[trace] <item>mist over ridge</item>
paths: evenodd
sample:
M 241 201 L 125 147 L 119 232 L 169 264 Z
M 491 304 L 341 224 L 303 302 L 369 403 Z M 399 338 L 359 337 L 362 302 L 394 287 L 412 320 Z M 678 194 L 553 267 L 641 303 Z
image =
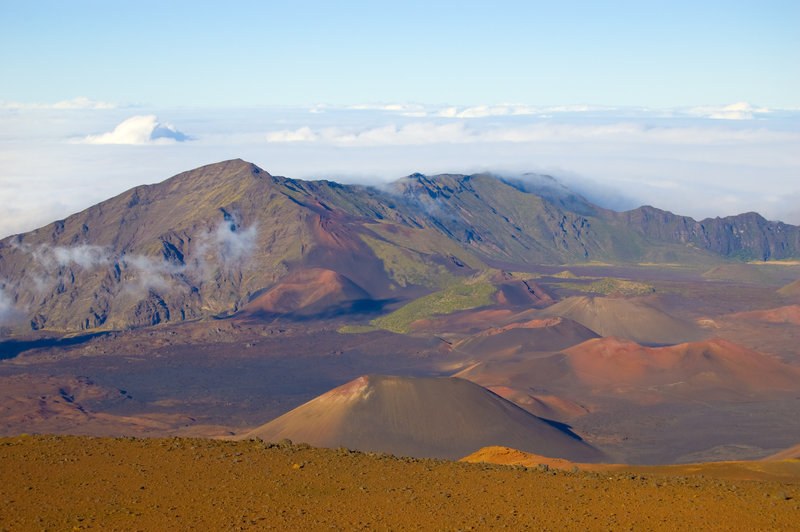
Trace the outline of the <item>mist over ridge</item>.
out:
M 473 174 L 411 175 L 379 188 L 274 176 L 239 158 L 185 172 L 158 184 L 137 187 L 93 207 L 30 233 L 0 240 L 0 274 L 6 319 L 26 315 L 31 328 L 84 329 L 133 326 L 237 313 L 254 297 L 297 269 L 324 267 L 344 276 L 342 283 L 354 281 L 375 301 L 392 296 L 393 287 L 443 287 L 447 276 L 468 277 L 494 263 L 529 265 L 574 262 L 706 262 L 714 259 L 767 260 L 794 258 L 800 255 L 800 230 L 795 226 L 768 221 L 754 213 L 698 221 L 647 206 L 619 213 L 599 207 L 548 176 L 529 174 L 504 179 L 487 173 Z M 415 250 L 410 271 L 402 274 L 395 264 L 400 249 Z

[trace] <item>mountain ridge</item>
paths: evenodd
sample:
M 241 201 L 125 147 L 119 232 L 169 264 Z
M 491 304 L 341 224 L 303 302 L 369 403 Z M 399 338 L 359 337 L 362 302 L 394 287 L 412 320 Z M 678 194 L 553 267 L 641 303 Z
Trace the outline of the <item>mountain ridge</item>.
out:
M 47 329 L 65 331 L 124 328 L 229 315 L 240 311 L 255 297 L 299 269 L 325 268 L 357 282 L 370 299 L 413 299 L 489 268 L 492 263 L 519 265 L 520 270 L 534 264 L 667 262 L 703 263 L 800 257 L 800 227 L 769 221 L 754 213 L 698 221 L 647 206 L 620 213 L 600 208 L 543 175 L 536 195 L 537 182 L 479 174 L 410 175 L 383 189 L 358 185 L 344 185 L 330 181 L 307 181 L 275 176 L 239 158 L 185 171 L 160 183 L 138 186 L 68 217 L 29 232 L 0 239 L 0 291 L 24 320 L 14 331 Z

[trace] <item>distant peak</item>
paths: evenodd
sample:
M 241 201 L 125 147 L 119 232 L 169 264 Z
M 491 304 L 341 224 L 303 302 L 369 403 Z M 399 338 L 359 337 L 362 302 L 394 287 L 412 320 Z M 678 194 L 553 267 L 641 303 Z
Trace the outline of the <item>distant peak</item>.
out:
M 263 170 L 254 164 L 240 159 L 232 159 L 202 166 L 197 168 L 174 176 L 168 180 L 180 183 L 183 185 L 196 186 L 200 184 L 212 184 L 239 182 L 252 178 L 259 179 L 267 178 L 271 177 L 269 173 Z

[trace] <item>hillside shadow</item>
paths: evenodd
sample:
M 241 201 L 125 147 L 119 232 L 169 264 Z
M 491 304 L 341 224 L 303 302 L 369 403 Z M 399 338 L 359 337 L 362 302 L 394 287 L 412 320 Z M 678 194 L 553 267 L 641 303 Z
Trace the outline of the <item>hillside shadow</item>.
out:
M 108 334 L 108 332 L 99 332 L 63 338 L 42 338 L 31 340 L 19 340 L 13 339 L 0 341 L 0 360 L 5 360 L 13 358 L 24 352 L 32 349 L 74 346 L 86 342 L 94 338 Z
M 364 318 L 374 315 L 380 315 L 386 311 L 386 307 L 402 300 L 398 298 L 376 300 L 372 299 L 351 300 L 332 305 L 316 311 L 311 310 L 288 313 L 280 313 L 264 311 L 257 311 L 237 316 L 266 321 L 281 319 L 298 322 L 305 322 L 345 317 L 354 318 Z
M 540 418 L 541 420 L 555 428 L 580 441 L 584 441 L 579 435 L 572 431 L 572 426 L 565 423 L 560 422 L 553 420 L 545 418 Z

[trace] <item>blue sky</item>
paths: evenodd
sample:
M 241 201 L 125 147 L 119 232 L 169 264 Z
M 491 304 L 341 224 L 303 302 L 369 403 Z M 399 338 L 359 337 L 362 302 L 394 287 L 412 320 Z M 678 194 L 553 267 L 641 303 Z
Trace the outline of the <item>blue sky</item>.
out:
M 0 0 L 0 236 L 35 228 L 139 184 L 157 182 L 183 170 L 229 158 L 242 157 L 275 174 L 378 184 L 410 173 L 493 171 L 503 173 L 548 172 L 608 207 L 623 209 L 646 203 L 698 218 L 756 210 L 771 218 L 800 222 L 800 2 L 466 2 L 200 2 L 94 1 L 24 2 Z
M 4 1 L 0 7 L 0 51 L 3 67 L 0 89 L 3 101 L 52 102 L 75 97 L 158 106 L 208 106 L 338 104 L 405 101 L 458 104 L 518 102 L 530 104 L 591 104 L 669 107 L 747 101 L 770 107 L 796 106 L 800 77 L 796 66 L 800 45 L 800 1 L 605 2 L 601 1 L 525 2 L 308 2 L 60 1 Z

